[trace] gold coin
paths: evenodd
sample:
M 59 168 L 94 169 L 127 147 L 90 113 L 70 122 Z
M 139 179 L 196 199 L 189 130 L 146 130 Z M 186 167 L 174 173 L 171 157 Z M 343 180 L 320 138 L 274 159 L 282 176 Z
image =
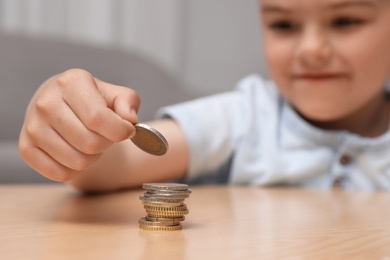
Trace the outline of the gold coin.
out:
M 147 225 L 139 224 L 139 227 L 144 230 L 153 231 L 171 231 L 180 230 L 182 229 L 182 225 L 181 224 L 170 226 L 151 226 Z
M 147 210 L 157 211 L 161 211 L 166 212 L 164 211 L 171 212 L 183 212 L 188 211 L 186 204 L 184 204 L 180 206 L 170 207 L 160 207 L 144 205 L 144 208 Z
M 188 208 L 186 211 L 156 211 L 148 209 L 146 209 L 147 214 L 151 217 L 164 218 L 169 218 L 180 217 L 185 215 L 189 213 L 189 212 Z
M 176 207 L 184 205 L 183 202 L 168 203 L 166 202 L 159 202 L 144 200 L 142 200 L 142 202 L 144 206 L 161 207 Z
M 171 219 L 170 221 L 152 221 L 145 218 L 147 217 L 144 217 L 139 220 L 139 224 L 150 226 L 174 226 L 180 224 L 180 221 L 176 221 L 175 219 Z M 155 218 L 153 219 L 157 219 L 159 218 Z
M 139 220 L 139 224 L 147 226 L 170 226 L 166 224 L 158 221 L 152 221 L 146 220 L 146 218 L 144 217 L 140 219 Z
M 147 217 L 146 215 L 145 220 L 153 222 L 157 222 L 166 223 L 168 225 L 174 225 L 179 223 L 185 220 L 185 218 L 184 216 L 173 218 L 159 218 L 148 216 Z
M 134 125 L 136 129 L 136 134 L 131 140 L 137 147 L 146 152 L 153 155 L 163 155 L 167 152 L 168 148 L 168 143 L 164 136 L 159 132 L 155 129 L 145 124 L 138 123 Z

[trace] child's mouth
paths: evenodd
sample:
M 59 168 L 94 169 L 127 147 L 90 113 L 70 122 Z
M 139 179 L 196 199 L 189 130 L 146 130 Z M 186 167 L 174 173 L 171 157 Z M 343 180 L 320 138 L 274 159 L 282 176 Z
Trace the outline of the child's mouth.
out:
M 345 78 L 346 75 L 345 74 L 337 73 L 304 73 L 302 74 L 297 74 L 293 76 L 295 78 L 301 80 L 319 81 L 328 80 L 333 80 L 343 78 Z

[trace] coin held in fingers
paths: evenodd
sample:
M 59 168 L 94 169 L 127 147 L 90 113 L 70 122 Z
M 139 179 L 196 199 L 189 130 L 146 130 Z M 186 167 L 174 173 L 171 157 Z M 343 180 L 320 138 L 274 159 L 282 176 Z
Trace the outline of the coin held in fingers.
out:
M 163 155 L 167 152 L 168 148 L 168 143 L 164 136 L 159 132 L 155 129 L 145 124 L 138 123 L 134 125 L 136 129 L 136 134 L 131 140 L 137 147 L 146 152 L 153 155 Z

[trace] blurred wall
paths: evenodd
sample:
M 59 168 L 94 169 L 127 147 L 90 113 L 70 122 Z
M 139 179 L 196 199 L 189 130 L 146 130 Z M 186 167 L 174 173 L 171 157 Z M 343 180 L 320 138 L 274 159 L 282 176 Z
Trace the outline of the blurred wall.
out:
M 242 77 L 251 73 L 266 73 L 261 51 L 261 40 L 257 14 L 258 10 L 256 0 L 107 0 L 0 0 L 0 30 L 39 37 L 46 37 L 64 39 L 70 41 L 134 51 L 135 50 L 160 65 L 185 82 L 190 91 L 197 94 L 207 94 L 232 89 L 237 81 Z

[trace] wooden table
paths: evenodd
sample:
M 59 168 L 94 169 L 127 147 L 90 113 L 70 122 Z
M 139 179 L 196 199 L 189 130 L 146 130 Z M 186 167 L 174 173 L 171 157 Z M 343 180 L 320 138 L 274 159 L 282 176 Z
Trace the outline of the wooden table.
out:
M 186 200 L 190 212 L 183 224 L 184 228 L 180 231 L 160 232 L 146 231 L 138 229 L 138 219 L 146 214 L 138 197 L 144 191 L 140 190 L 93 196 L 82 196 L 64 185 L 0 185 L 0 259 L 82 259 L 197 259 L 379 259 L 390 259 L 390 192 L 362 192 L 320 191 L 286 188 L 263 188 L 212 186 L 192 187 L 193 191 L 190 198 Z

